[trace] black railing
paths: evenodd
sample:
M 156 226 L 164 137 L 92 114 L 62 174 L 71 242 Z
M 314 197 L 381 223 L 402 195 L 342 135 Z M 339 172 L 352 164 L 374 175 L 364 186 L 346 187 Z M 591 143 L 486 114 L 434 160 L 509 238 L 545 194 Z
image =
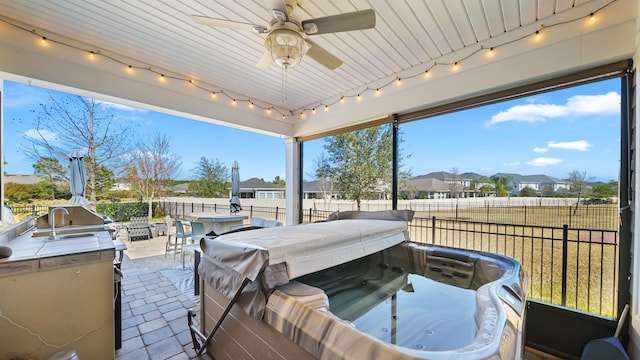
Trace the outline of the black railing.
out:
M 42 215 L 47 214 L 49 209 L 48 206 L 38 206 L 33 205 L 29 206 L 9 206 L 9 207 L 14 215 L 23 214 L 27 214 L 34 217 L 34 218 L 39 216 Z
M 471 206 L 466 203 L 462 206 L 455 203 L 441 203 L 435 202 L 417 205 L 408 203 L 404 208 L 414 210 L 418 217 L 430 218 L 434 216 L 449 219 L 506 224 L 516 224 L 530 226 L 548 226 L 561 227 L 565 224 L 575 228 L 585 228 L 602 229 L 618 231 L 618 204 L 580 204 L 576 209 L 575 205 L 546 205 L 536 206 L 532 205 L 512 206 L 499 206 L 491 205 Z
M 529 298 L 605 316 L 612 317 L 617 313 L 618 249 L 618 232 L 609 230 L 582 229 L 570 228 L 567 224 L 561 227 L 541 226 L 530 226 L 477 222 L 461 220 L 414 217 L 409 227 L 412 241 L 421 243 L 502 254 L 517 259 L 528 275 L 529 281 L 527 294 Z

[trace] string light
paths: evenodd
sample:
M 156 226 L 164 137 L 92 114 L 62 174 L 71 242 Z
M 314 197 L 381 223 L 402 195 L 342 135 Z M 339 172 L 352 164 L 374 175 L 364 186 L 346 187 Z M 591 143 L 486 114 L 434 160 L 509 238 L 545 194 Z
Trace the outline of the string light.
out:
M 97 59 L 96 55 L 103 55 L 102 57 L 121 64 L 125 66 L 128 73 L 133 73 L 136 68 L 157 74 L 160 82 L 165 82 L 167 77 L 162 73 L 149 67 L 143 67 L 127 64 L 114 56 L 101 54 L 99 50 L 93 50 L 83 49 L 77 46 L 57 40 L 50 40 L 45 36 L 40 34 L 34 29 L 27 29 L 0 17 L 0 21 L 8 24 L 23 31 L 29 32 L 37 36 L 38 41 L 41 46 L 48 46 L 50 42 L 54 43 L 78 50 L 83 50 L 87 52 L 90 59 Z M 226 96 L 232 100 L 232 106 L 237 104 L 236 98 L 231 96 L 223 90 L 219 91 L 211 91 L 200 85 L 196 84 L 194 79 L 180 76 L 168 76 L 172 79 L 185 81 L 198 88 L 210 92 L 212 98 L 216 98 L 218 93 Z M 401 76 L 395 76 L 395 82 L 397 86 L 401 85 L 403 79 L 412 78 L 423 74 L 424 80 L 431 77 L 431 69 L 438 65 L 443 65 L 446 63 L 436 63 L 434 60 L 427 69 L 417 74 L 400 77 Z M 544 37 L 542 33 L 543 28 L 549 28 L 584 19 L 585 15 L 573 19 L 562 21 L 552 24 L 541 25 L 539 29 L 533 34 L 533 40 L 538 41 Z M 497 47 L 505 46 L 523 40 L 531 34 L 528 34 L 490 47 L 486 53 L 487 58 L 495 56 Z M 481 51 L 487 50 L 481 44 L 479 48 L 466 54 L 453 63 L 452 70 L 457 72 L 461 61 L 469 58 Z M 392 79 L 390 82 L 384 85 L 373 88 L 366 87 L 356 95 L 357 101 L 362 101 L 362 93 L 368 91 L 375 91 L 375 95 L 380 95 L 383 88 L 394 82 Z M 297 115 L 293 112 L 285 114 L 270 104 L 267 106 L 258 106 L 265 110 L 270 116 L 274 110 L 280 114 L 283 120 L 289 115 Z M 589 13 L 586 17 L 592 22 L 597 20 L 596 13 L 614 3 L 617 0 L 611 0 L 599 8 Z M 341 95 L 339 100 L 331 102 L 322 102 L 317 106 L 324 105 L 326 111 L 328 111 L 330 105 L 337 103 L 338 101 L 343 105 L 346 101 L 345 95 Z M 247 101 L 249 108 L 253 109 L 256 105 L 251 98 L 241 101 Z M 309 109 L 301 109 L 299 114 L 304 118 L 304 112 Z M 311 110 L 315 115 L 315 107 Z
M 236 99 L 232 99 L 232 103 L 231 101 L 232 105 L 234 105 L 234 107 L 237 103 Z

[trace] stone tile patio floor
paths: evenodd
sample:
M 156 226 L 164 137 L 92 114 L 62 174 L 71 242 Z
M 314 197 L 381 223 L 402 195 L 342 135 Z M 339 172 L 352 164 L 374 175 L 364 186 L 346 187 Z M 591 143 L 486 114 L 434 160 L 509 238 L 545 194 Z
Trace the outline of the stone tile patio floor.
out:
M 117 360 L 133 359 L 138 360 L 150 359 L 154 360 L 171 359 L 213 359 L 206 353 L 200 357 L 195 357 L 187 322 L 187 309 L 199 310 L 199 305 L 195 304 L 177 288 L 173 285 L 172 281 L 163 275 L 159 270 L 180 264 L 179 253 L 175 260 L 173 254 L 164 255 L 164 246 L 166 242 L 166 236 L 160 236 L 149 240 L 140 240 L 132 242 L 124 241 L 129 248 L 125 253 L 122 263 L 123 277 L 121 281 L 122 303 L 122 347 L 114 352 Z

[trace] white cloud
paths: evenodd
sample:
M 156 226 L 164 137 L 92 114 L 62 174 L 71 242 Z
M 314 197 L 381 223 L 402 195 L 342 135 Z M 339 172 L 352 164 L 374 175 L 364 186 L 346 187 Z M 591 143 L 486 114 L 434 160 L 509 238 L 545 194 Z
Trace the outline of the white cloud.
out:
M 580 141 L 566 142 L 559 142 L 549 141 L 547 145 L 550 148 L 554 148 L 570 150 L 586 151 L 592 146 L 594 146 L 585 140 L 578 140 Z
M 43 138 L 48 141 L 55 140 L 57 140 L 59 137 L 57 133 L 44 129 L 39 130 L 35 129 L 30 129 L 26 131 L 25 130 L 24 135 L 28 138 L 35 139 L 39 139 Z
M 563 160 L 556 158 L 540 157 L 525 163 L 528 165 L 537 167 L 541 167 L 545 166 L 554 165 L 561 163 Z
M 562 117 L 576 117 L 590 115 L 603 115 L 618 114 L 620 110 L 620 95 L 613 91 L 606 94 L 598 95 L 579 95 L 573 96 L 567 100 L 566 104 L 562 105 L 548 104 L 533 104 L 517 105 L 493 115 L 487 125 L 493 125 L 502 122 L 512 121 L 521 122 L 544 122 L 550 119 Z
M 539 153 L 544 153 L 548 151 L 550 149 L 546 148 L 536 147 L 533 150 L 534 152 Z

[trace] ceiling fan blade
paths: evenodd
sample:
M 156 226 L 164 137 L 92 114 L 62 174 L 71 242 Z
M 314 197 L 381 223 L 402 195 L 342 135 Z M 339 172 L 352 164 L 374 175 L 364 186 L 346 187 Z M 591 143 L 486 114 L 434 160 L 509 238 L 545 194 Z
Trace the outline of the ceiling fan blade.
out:
M 257 25 L 228 20 L 196 15 L 190 15 L 191 19 L 198 24 L 217 27 L 221 27 L 242 30 L 253 30 Z
M 333 55 L 323 48 L 319 46 L 310 40 L 306 39 L 310 46 L 310 48 L 306 55 L 307 55 L 330 70 L 334 70 L 335 69 L 342 65 L 342 61 Z
M 331 33 L 347 31 L 358 30 L 373 28 L 376 22 L 376 17 L 375 12 L 371 9 L 336 15 L 319 18 L 304 20 L 301 24 L 306 34 L 310 35 Z
M 273 62 L 273 59 L 270 53 L 271 52 L 266 51 L 262 56 L 256 65 L 257 68 L 263 68 L 261 69 L 267 68 L 271 66 Z

